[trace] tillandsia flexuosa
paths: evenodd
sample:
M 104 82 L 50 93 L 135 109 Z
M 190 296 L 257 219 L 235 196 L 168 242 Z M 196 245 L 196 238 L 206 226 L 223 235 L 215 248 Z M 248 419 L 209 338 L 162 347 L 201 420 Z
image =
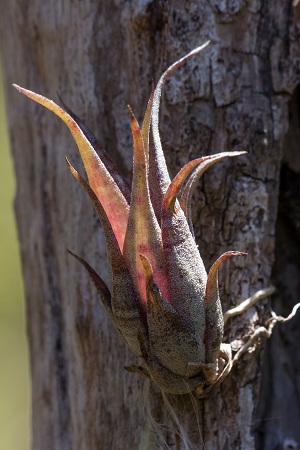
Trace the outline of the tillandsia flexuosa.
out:
M 143 359 L 145 366 L 127 366 L 127 369 L 149 377 L 166 392 L 177 394 L 194 392 L 201 398 L 206 395 L 226 377 L 237 358 L 232 358 L 230 345 L 222 343 L 224 322 L 218 290 L 218 270 L 221 263 L 231 257 L 246 254 L 235 251 L 226 252 L 217 259 L 207 274 L 194 238 L 190 209 L 193 190 L 200 177 L 210 166 L 226 158 L 242 155 L 244 151 L 225 152 L 199 158 L 187 163 L 172 181 L 169 176 L 159 136 L 159 109 L 162 87 L 167 77 L 178 67 L 201 51 L 208 43 L 192 51 L 169 67 L 161 77 L 156 87 L 152 91 L 141 128 L 129 107 L 133 143 L 133 177 L 131 190 L 122 176 L 86 125 L 63 103 L 64 109 L 45 97 L 16 86 L 19 91 L 52 111 L 64 121 L 70 130 L 78 146 L 88 178 L 89 185 L 67 161 L 70 171 L 87 192 L 100 218 L 105 234 L 111 278 L 111 291 L 93 268 L 83 259 L 75 255 L 88 272 L 96 287 L 100 298 L 114 323 L 134 353 Z M 254 303 L 247 301 L 236 314 L 242 312 Z M 263 292 L 256 300 L 271 293 L 270 289 Z

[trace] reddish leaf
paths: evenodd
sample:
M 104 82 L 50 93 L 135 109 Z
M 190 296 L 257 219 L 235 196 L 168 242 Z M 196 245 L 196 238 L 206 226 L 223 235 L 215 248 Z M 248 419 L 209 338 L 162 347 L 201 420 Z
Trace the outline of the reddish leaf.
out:
M 146 303 L 146 291 L 144 271 L 140 259 L 139 255 L 142 254 L 148 258 L 153 267 L 155 281 L 156 281 L 166 298 L 169 298 L 168 283 L 162 245 L 161 235 L 161 231 L 152 207 L 149 192 L 146 161 L 143 138 L 140 128 L 132 112 L 131 113 L 131 125 L 134 148 L 134 159 L 132 189 L 132 193 L 129 218 L 124 247 L 124 256 L 130 271 L 137 290 Z
M 64 110 L 52 101 L 42 96 L 18 86 L 14 85 L 15 88 L 25 95 L 53 112 L 65 122 L 72 134 L 76 142 L 82 158 L 89 180 L 90 185 L 101 203 L 105 211 L 113 229 L 121 250 L 123 247 L 129 212 L 129 206 L 119 188 L 92 146 L 74 119 Z

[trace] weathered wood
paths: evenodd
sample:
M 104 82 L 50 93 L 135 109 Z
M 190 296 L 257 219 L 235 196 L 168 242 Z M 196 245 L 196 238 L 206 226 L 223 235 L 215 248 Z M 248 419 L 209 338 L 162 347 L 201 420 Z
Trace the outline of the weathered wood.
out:
M 172 422 L 156 388 L 144 386 L 144 380 L 124 371 L 123 366 L 134 359 L 99 304 L 95 291 L 80 265 L 66 253 L 67 248 L 84 257 L 108 280 L 103 235 L 86 195 L 71 177 L 64 163 L 65 154 L 82 171 L 75 145 L 63 124 L 43 108 L 22 97 L 9 86 L 13 82 L 55 99 L 57 91 L 71 108 L 84 119 L 129 179 L 132 154 L 127 102 L 131 105 L 137 116 L 142 118 L 151 85 L 171 62 L 210 38 L 212 45 L 175 74 L 166 86 L 161 115 L 161 131 L 163 144 L 172 176 L 191 158 L 244 145 L 250 155 L 217 165 L 206 174 L 195 195 L 193 216 L 197 240 L 207 268 L 224 251 L 234 249 L 248 252 L 248 257 L 231 260 L 219 273 L 224 310 L 269 284 L 275 257 L 274 282 L 278 281 L 278 300 L 299 295 L 299 217 L 299 198 L 294 193 L 299 184 L 299 145 L 291 151 L 285 151 L 299 136 L 299 130 L 291 119 L 299 117 L 299 27 L 300 7 L 296 1 L 203 2 L 196 1 L 74 2 L 69 0 L 53 2 L 11 0 L 1 12 L 1 40 L 6 82 L 8 112 L 17 180 L 16 210 L 26 290 L 27 316 L 32 371 L 33 449 L 129 449 L 184 448 L 171 426 Z M 253 449 L 255 429 L 257 449 L 283 448 L 287 438 L 300 443 L 299 428 L 295 417 L 299 417 L 299 334 L 298 318 L 286 328 L 280 325 L 266 356 L 265 382 L 259 394 L 260 369 L 258 352 L 247 354 L 215 394 L 194 404 L 189 398 L 176 399 L 181 405 L 180 421 L 188 428 L 191 441 L 206 449 Z M 267 316 L 263 307 L 256 307 L 242 317 L 230 320 L 226 338 L 240 340 Z M 162 426 L 153 432 L 144 411 L 145 403 Z M 279 197 L 280 168 L 283 164 L 282 189 Z M 260 404 L 256 420 L 253 413 L 259 396 Z M 278 198 L 281 206 L 276 233 Z M 288 185 L 292 175 L 296 185 Z M 293 263 L 287 264 L 292 253 Z

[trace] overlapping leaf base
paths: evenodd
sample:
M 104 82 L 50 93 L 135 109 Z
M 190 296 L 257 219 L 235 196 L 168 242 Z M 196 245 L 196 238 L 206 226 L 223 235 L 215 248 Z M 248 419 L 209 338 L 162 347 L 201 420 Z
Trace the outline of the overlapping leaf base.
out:
M 173 70 L 201 51 L 208 43 L 194 50 L 167 69 L 151 94 L 141 128 L 130 108 L 131 126 L 133 141 L 133 179 L 131 189 L 92 133 L 80 119 L 65 105 L 63 109 L 47 98 L 17 86 L 19 91 L 52 111 L 64 121 L 70 130 L 78 146 L 88 178 L 87 183 L 67 160 L 70 171 L 87 192 L 100 218 L 105 233 L 112 285 L 111 292 L 97 273 L 87 262 L 76 256 L 86 269 L 95 284 L 100 298 L 114 323 L 134 353 L 144 359 L 145 367 L 128 367 L 128 369 L 149 377 L 166 392 L 181 394 L 195 391 L 198 396 L 204 396 L 228 374 L 232 365 L 230 345 L 222 343 L 224 322 L 218 291 L 218 270 L 221 263 L 232 256 L 245 255 L 240 252 L 232 251 L 224 253 L 215 263 L 207 274 L 194 239 L 190 213 L 191 199 L 195 185 L 206 169 L 225 158 L 241 155 L 246 152 L 225 152 L 196 159 L 186 164 L 172 181 L 169 177 L 159 135 L 159 106 L 162 88 L 165 80 Z

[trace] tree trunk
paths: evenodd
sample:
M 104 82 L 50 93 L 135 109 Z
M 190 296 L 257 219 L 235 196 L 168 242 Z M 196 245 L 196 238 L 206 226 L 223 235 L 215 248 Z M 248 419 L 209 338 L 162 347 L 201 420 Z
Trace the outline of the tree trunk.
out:
M 58 91 L 63 99 L 91 128 L 130 181 L 132 151 L 127 103 L 131 105 L 138 118 L 143 117 L 153 78 L 155 82 L 166 67 L 193 48 L 211 38 L 211 45 L 174 74 L 167 84 L 161 110 L 161 136 L 171 176 L 192 158 L 242 146 L 248 150 L 248 155 L 218 165 L 209 171 L 195 193 L 193 215 L 196 239 L 207 268 L 222 252 L 233 249 L 247 252 L 249 257 L 230 260 L 220 272 L 220 291 L 224 310 L 239 303 L 257 290 L 271 285 L 271 276 L 277 287 L 276 312 L 288 312 L 300 296 L 299 242 L 300 238 L 299 205 L 300 165 L 299 140 L 299 49 L 300 5 L 292 0 L 219 2 L 215 1 L 95 1 L 74 2 L 70 0 L 52 2 L 11 0 L 1 12 L 1 38 L 12 146 L 17 180 L 16 210 L 25 282 L 32 380 L 33 449 L 129 449 L 186 448 L 175 432 L 176 427 L 158 388 L 134 374 L 125 372 L 123 366 L 135 360 L 99 303 L 95 290 L 83 269 L 67 252 L 67 248 L 82 256 L 108 281 L 108 274 L 103 233 L 86 195 L 69 174 L 64 162 L 66 154 L 78 170 L 83 171 L 75 145 L 63 124 L 46 110 L 22 97 L 10 87 L 13 82 L 54 99 Z M 274 449 L 295 448 L 300 441 L 299 360 L 299 317 L 287 325 L 279 325 L 264 357 L 263 381 L 260 388 L 262 347 L 247 353 L 216 392 L 206 399 L 198 400 L 186 396 L 171 399 L 190 440 L 199 449 Z M 243 316 L 231 320 L 225 334 L 225 341 L 237 345 L 270 315 L 265 302 Z M 150 413 L 158 425 L 151 426 Z

